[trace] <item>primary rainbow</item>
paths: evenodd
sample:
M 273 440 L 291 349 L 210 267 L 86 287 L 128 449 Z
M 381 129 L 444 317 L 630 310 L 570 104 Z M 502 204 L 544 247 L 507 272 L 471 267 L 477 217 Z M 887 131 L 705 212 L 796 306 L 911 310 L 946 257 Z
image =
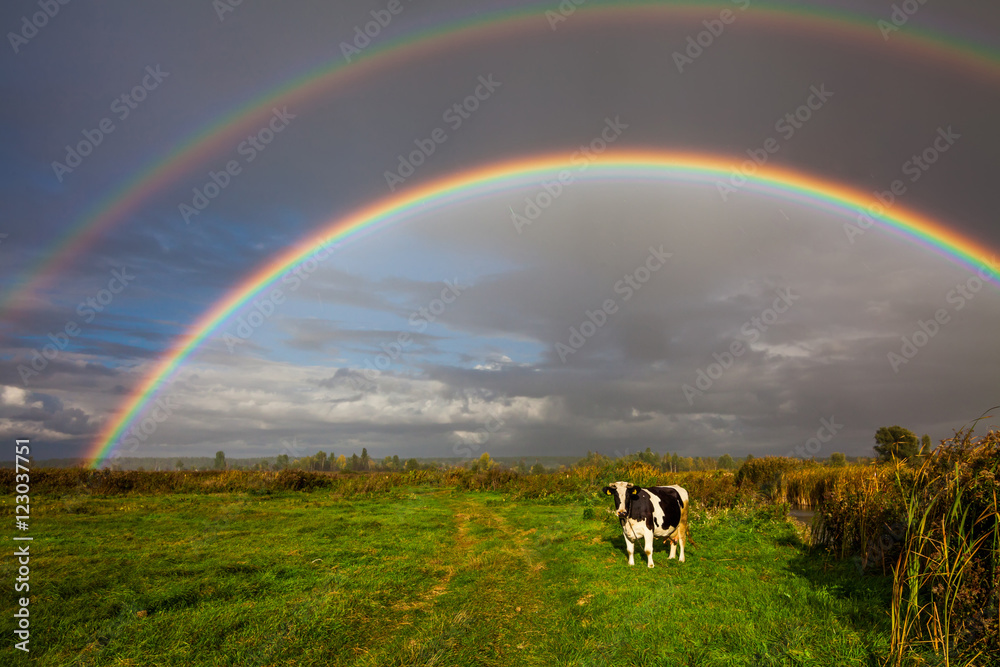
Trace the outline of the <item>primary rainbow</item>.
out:
M 135 388 L 121 408 L 99 433 L 88 456 L 96 468 L 110 455 L 116 442 L 183 362 L 204 341 L 235 312 L 268 285 L 325 246 L 383 223 L 395 222 L 460 201 L 547 178 L 566 168 L 579 175 L 579 167 L 570 164 L 568 156 L 551 154 L 518 159 L 452 175 L 370 205 L 343 218 L 333 219 L 300 245 L 283 252 L 243 280 L 199 318 Z M 601 155 L 588 169 L 590 179 L 598 172 L 602 175 L 703 183 L 727 182 L 740 159 L 696 153 L 689 154 L 625 151 Z M 853 222 L 861 211 L 870 211 L 872 198 L 859 190 L 786 169 L 764 165 L 748 181 L 747 187 L 786 199 L 848 214 Z M 879 216 L 871 216 L 878 222 L 976 269 L 983 266 L 992 252 L 936 222 L 898 205 Z M 997 282 L 996 267 L 990 264 L 993 280 Z
M 274 105 L 292 105 L 295 113 L 307 101 L 324 92 L 395 65 L 411 64 L 415 60 L 446 49 L 503 38 L 514 32 L 533 28 L 543 34 L 552 34 L 546 14 L 557 8 L 556 4 L 548 1 L 531 6 L 464 17 L 366 49 L 353 63 L 344 62 L 340 55 L 250 98 L 177 143 L 178 148 L 138 169 L 136 175 L 97 203 L 73 224 L 17 279 L 0 300 L 0 314 L 5 315 L 22 300 L 51 283 L 59 270 L 70 264 L 73 258 L 91 246 L 103 232 L 124 221 L 150 198 L 241 137 L 244 132 L 255 129 Z M 669 3 L 634 0 L 615 4 L 591 2 L 578 7 L 565 23 L 567 31 L 575 25 L 604 25 L 609 21 L 686 16 L 709 19 L 723 9 L 735 10 L 741 23 L 762 23 L 783 28 L 844 34 L 855 44 L 885 45 L 876 21 L 889 19 L 887 14 L 871 17 L 818 8 L 791 7 L 754 1 L 751 12 L 741 13 L 734 2 L 694 2 L 690 0 Z M 1000 54 L 984 47 L 907 25 L 889 36 L 889 48 L 904 47 L 991 77 L 1000 76 Z M 353 37 L 345 31 L 341 38 L 347 40 Z

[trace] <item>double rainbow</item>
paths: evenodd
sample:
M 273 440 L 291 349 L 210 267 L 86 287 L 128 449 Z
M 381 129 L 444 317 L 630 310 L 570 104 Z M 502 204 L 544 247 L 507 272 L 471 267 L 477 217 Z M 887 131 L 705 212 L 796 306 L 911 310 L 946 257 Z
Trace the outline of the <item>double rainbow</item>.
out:
M 37 291 L 51 284 L 56 275 L 107 231 L 129 219 L 149 199 L 231 145 L 270 114 L 273 105 L 289 105 L 298 110 L 314 98 L 393 67 L 404 66 L 437 53 L 487 41 L 505 39 L 517 33 L 552 34 L 545 13 L 553 11 L 553 3 L 547 1 L 522 8 L 484 13 L 459 19 L 367 48 L 352 64 L 338 56 L 254 96 L 175 144 L 178 148 L 138 169 L 135 176 L 98 202 L 72 225 L 17 279 L 0 300 L 0 315 L 10 318 L 13 309 Z M 840 36 L 855 46 L 909 50 L 958 67 L 963 73 L 976 73 L 992 79 L 1000 76 L 1000 55 L 995 50 L 907 25 L 903 30 L 891 33 L 887 46 L 877 25 L 878 18 L 819 8 L 789 7 L 778 3 L 754 2 L 751 9 L 739 14 L 741 23 Z M 704 19 L 736 6 L 731 1 L 706 3 L 689 0 L 674 2 L 632 0 L 620 3 L 589 2 L 577 8 L 561 30 L 602 26 L 614 21 L 623 22 L 685 18 Z

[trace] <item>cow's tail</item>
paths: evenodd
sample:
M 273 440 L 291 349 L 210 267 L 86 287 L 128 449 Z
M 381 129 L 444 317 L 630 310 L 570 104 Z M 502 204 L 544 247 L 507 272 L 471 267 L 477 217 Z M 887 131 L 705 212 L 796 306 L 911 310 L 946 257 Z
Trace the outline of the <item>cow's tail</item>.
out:
M 686 490 L 681 487 L 676 486 L 680 499 L 681 508 L 680 517 L 677 528 L 675 532 L 673 542 L 680 543 L 682 558 L 684 553 L 684 546 L 687 540 L 689 508 L 689 495 Z
M 682 544 L 686 541 L 688 526 L 688 514 L 689 504 L 688 499 L 684 498 L 682 501 L 681 513 L 678 528 L 678 539 Z

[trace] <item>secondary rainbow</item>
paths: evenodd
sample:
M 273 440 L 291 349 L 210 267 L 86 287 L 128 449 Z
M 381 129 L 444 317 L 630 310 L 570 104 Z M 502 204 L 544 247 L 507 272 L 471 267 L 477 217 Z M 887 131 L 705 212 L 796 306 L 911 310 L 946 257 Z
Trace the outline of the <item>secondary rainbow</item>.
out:
M 51 284 L 58 273 L 95 242 L 101 234 L 126 220 L 154 195 L 177 181 L 213 156 L 233 150 L 243 134 L 256 129 L 274 105 L 291 105 L 297 114 L 307 101 L 335 88 L 395 66 L 410 66 L 417 60 L 445 50 L 506 38 L 513 32 L 536 30 L 540 34 L 552 34 L 547 14 L 558 8 L 555 3 L 545 2 L 526 7 L 468 16 L 366 48 L 351 64 L 340 55 L 273 86 L 247 100 L 175 144 L 179 147 L 136 170 L 136 175 L 95 204 L 29 266 L 0 299 L 0 314 L 6 315 L 25 298 Z M 578 25 L 602 26 L 611 21 L 627 22 L 639 19 L 714 18 L 723 8 L 738 12 L 740 23 L 763 24 L 786 29 L 845 35 L 856 45 L 902 47 L 948 61 L 969 72 L 980 72 L 991 78 L 1000 77 L 1000 53 L 972 43 L 918 29 L 908 24 L 885 40 L 876 22 L 889 16 L 863 16 L 825 9 L 796 7 L 754 2 L 752 10 L 742 14 L 732 1 L 709 3 L 686 1 L 672 3 L 636 1 L 613 4 L 593 1 L 578 7 L 557 29 L 570 31 Z M 346 31 L 340 38 L 347 41 L 353 36 Z
M 581 174 L 577 165 L 571 165 L 566 154 L 533 156 L 465 171 L 393 196 L 325 224 L 301 244 L 283 252 L 241 281 L 192 325 L 135 388 L 119 410 L 99 433 L 88 456 L 96 468 L 110 455 L 115 444 L 184 361 L 225 321 L 258 293 L 321 248 L 367 229 L 410 218 L 423 212 L 521 184 L 532 183 L 568 168 L 580 178 L 593 178 L 595 174 L 617 177 L 688 181 L 711 184 L 727 180 L 740 159 L 696 153 L 687 154 L 627 151 L 604 154 Z M 862 211 L 871 215 L 872 197 L 849 187 L 779 167 L 765 166 L 749 178 L 746 187 L 775 196 L 841 212 L 854 221 Z M 944 253 L 976 270 L 993 256 L 992 251 L 909 209 L 896 205 L 883 214 L 870 216 L 878 223 Z M 993 281 L 997 282 L 996 268 L 991 265 Z

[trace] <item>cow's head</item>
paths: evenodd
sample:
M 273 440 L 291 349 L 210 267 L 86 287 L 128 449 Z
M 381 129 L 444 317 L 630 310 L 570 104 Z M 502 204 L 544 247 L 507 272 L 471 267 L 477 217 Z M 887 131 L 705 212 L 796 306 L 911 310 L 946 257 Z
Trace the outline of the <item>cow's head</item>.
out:
M 615 503 L 615 508 L 619 518 L 623 518 L 627 516 L 633 499 L 638 495 L 640 488 L 624 481 L 619 481 L 611 484 L 603 489 L 604 493 L 612 497 Z

